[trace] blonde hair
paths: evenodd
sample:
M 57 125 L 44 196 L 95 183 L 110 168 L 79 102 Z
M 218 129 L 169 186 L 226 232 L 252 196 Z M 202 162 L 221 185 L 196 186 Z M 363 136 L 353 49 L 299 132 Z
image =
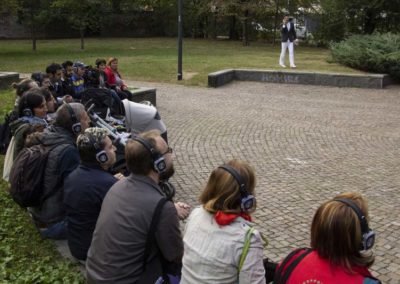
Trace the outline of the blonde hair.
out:
M 352 208 L 346 204 L 334 200 L 340 198 L 349 199 L 357 205 L 368 220 L 368 208 L 366 200 L 358 193 L 343 193 L 338 195 L 334 198 L 322 204 L 315 213 L 312 223 L 311 230 L 311 247 L 317 251 L 319 256 L 326 259 L 334 265 L 340 266 L 351 272 L 354 265 L 360 266 L 369 267 L 374 263 L 374 256 L 371 251 L 369 254 L 360 254 L 362 236 L 360 220 Z
M 115 61 L 119 61 L 118 60 L 116 57 L 110 57 L 107 61 L 106 65 L 109 66 L 111 66 L 111 63 Z
M 212 171 L 207 184 L 200 196 L 199 199 L 205 210 L 211 213 L 215 213 L 218 211 L 222 211 L 225 213 L 240 213 L 241 195 L 238 182 L 236 180 L 230 173 L 221 168 L 217 168 Z M 235 169 L 241 176 L 244 180 L 248 194 L 254 195 L 256 181 L 253 168 L 246 162 L 238 160 L 232 160 L 225 164 L 228 165 Z

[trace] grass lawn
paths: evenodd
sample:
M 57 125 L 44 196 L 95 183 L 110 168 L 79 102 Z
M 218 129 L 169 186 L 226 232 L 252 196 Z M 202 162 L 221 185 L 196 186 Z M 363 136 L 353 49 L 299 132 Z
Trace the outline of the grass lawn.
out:
M 6 190 L 9 185 L 5 182 L 0 180 L 0 216 L 1 220 L 0 225 L 0 283 L 84 283 L 84 278 L 78 269 L 77 265 L 66 259 L 61 258 L 59 254 L 56 250 L 53 242 L 41 240 L 35 227 L 31 222 L 26 211 L 18 206 L 11 198 Z M 0 162 L 3 166 L 4 156 L 0 156 Z
M 115 57 L 119 58 L 120 70 L 124 78 L 132 80 L 176 83 L 177 65 L 177 40 L 173 38 L 111 38 L 103 39 L 91 38 L 86 40 L 84 52 L 80 50 L 80 43 L 78 39 L 49 40 L 39 40 L 36 53 L 31 50 L 31 40 L 0 40 L 0 71 L 14 71 L 24 73 L 30 73 L 36 71 L 44 71 L 46 66 L 53 62 L 61 63 L 67 59 L 73 61 L 80 60 L 87 64 L 94 64 L 95 58 L 104 58 Z M 282 69 L 277 65 L 280 52 L 280 43 L 273 48 L 270 44 L 255 42 L 245 48 L 240 41 L 202 40 L 184 39 L 183 62 L 184 84 L 206 86 L 208 73 L 229 68 L 243 68 Z M 320 48 L 297 46 L 295 50 L 295 59 L 298 70 L 328 72 L 358 73 L 359 71 L 333 63 L 328 63 L 330 56 L 329 50 Z
M 75 284 L 84 283 L 84 278 L 78 269 L 77 265 L 66 259 L 62 258 L 56 250 L 53 242 L 41 239 L 26 210 L 21 208 L 13 201 L 8 193 L 9 184 L 0 178 L 0 283 L 39 283 L 37 284 L 70 283 Z M 13 104 L 15 99 L 15 94 L 11 91 L 0 90 L 0 103 L 1 107 L 0 118 L 1 123 L 3 122 L 4 114 L 13 108 Z M 0 155 L 0 174 L 2 178 L 3 169 L 4 156 Z

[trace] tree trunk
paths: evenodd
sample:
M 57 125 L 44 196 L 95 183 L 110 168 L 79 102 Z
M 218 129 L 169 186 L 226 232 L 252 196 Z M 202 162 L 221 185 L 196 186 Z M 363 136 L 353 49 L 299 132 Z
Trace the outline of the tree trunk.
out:
M 32 50 L 35 51 L 36 51 L 37 47 L 36 46 L 36 40 L 37 42 L 36 37 L 35 37 L 33 38 L 32 39 Z
M 84 50 L 84 29 L 82 26 L 80 29 L 80 35 L 81 47 L 80 45 L 81 50 Z
M 207 39 L 208 39 L 209 35 L 209 19 L 207 15 L 204 18 L 203 24 L 203 28 L 204 38 Z
M 217 14 L 215 13 L 213 13 L 212 16 L 211 33 L 212 38 L 215 39 L 217 38 L 217 27 L 216 29 L 217 21 Z
M 36 51 L 36 43 L 37 39 L 36 38 L 36 34 L 34 18 L 34 14 L 33 7 L 31 7 L 30 13 L 31 29 L 32 46 L 32 50 L 35 51 Z
M 248 21 L 248 17 L 249 11 L 246 9 L 244 13 L 243 28 L 242 27 L 243 32 L 242 37 L 243 46 L 247 46 L 249 45 L 248 32 L 248 27 L 247 23 Z
M 279 8 L 279 0 L 276 0 L 276 6 L 274 20 L 273 38 L 273 43 L 272 41 L 273 46 L 275 46 L 276 40 L 276 33 L 278 24 Z
M 236 17 L 234 16 L 230 16 L 229 27 L 229 39 L 232 40 L 237 40 L 238 38 L 236 31 Z

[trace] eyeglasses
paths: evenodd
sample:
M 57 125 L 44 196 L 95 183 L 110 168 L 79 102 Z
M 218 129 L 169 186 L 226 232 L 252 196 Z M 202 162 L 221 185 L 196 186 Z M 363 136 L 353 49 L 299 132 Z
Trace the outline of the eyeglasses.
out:
M 161 154 L 162 156 L 169 153 L 173 153 L 173 149 L 170 147 L 168 147 L 166 151 L 167 152 L 165 152 Z

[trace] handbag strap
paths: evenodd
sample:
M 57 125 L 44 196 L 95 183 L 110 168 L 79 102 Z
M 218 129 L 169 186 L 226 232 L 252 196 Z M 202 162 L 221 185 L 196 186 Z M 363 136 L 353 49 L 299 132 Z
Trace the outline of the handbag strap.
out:
M 145 271 L 147 263 L 147 260 L 149 256 L 152 245 L 155 241 L 155 232 L 160 219 L 161 211 L 163 207 L 168 200 L 165 198 L 161 198 L 157 204 L 153 214 L 149 230 L 147 234 L 144 253 L 143 256 L 143 263 L 142 268 L 143 266 L 143 271 Z
M 302 259 L 310 253 L 312 252 L 312 250 L 308 248 L 300 248 L 291 252 L 283 261 L 276 272 L 275 275 L 273 283 L 276 284 L 285 284 L 290 276 L 295 267 L 297 266 Z M 288 267 L 286 267 L 288 263 L 292 260 L 292 258 L 300 252 L 301 251 L 302 251 L 296 258 L 296 259 L 292 261 Z
M 252 227 L 246 232 L 244 246 L 243 245 L 243 250 L 239 263 L 238 272 L 240 272 L 243 266 L 245 260 L 247 256 L 250 246 L 251 238 L 254 231 L 255 230 L 254 227 Z

